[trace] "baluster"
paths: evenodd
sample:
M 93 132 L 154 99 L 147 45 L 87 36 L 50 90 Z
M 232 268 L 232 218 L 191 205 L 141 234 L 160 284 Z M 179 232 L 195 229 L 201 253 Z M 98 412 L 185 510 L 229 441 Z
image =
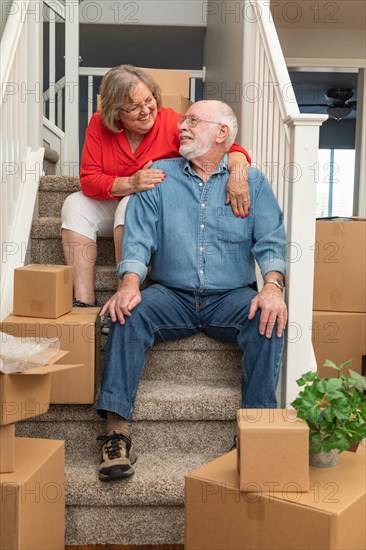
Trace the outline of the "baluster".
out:
M 56 115 L 55 102 L 55 94 L 56 72 L 56 43 L 55 28 L 56 26 L 55 21 L 55 17 L 51 17 L 49 21 L 49 119 L 52 124 L 56 124 L 55 115 Z
M 93 75 L 89 75 L 88 78 L 88 121 L 89 123 L 91 117 L 92 117 L 94 109 L 94 105 L 93 88 L 93 82 L 94 78 Z

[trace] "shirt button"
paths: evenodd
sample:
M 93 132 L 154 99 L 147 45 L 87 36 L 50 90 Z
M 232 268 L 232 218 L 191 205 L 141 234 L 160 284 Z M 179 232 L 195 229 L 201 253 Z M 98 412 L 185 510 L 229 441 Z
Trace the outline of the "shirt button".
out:
M 204 249 L 204 247 L 201 246 L 200 249 L 201 253 Z
M 203 185 L 202 181 L 201 183 L 200 181 L 199 186 L 202 187 Z
M 200 272 L 200 274 L 203 274 L 204 272 L 205 271 L 201 269 Z
M 204 208 L 206 206 L 205 203 L 201 203 L 201 207 Z
M 206 226 L 203 224 L 201 224 L 200 227 L 202 229 Z

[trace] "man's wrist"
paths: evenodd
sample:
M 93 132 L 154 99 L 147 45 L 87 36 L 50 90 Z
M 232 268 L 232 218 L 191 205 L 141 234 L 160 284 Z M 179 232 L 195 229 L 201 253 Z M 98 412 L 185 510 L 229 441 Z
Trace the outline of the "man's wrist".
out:
M 130 273 L 124 273 L 124 274 L 121 280 L 122 282 L 122 286 L 135 286 L 139 288 L 140 281 L 140 277 L 138 273 L 128 272 Z
M 282 274 L 282 273 L 274 271 L 266 274 L 264 278 L 264 286 L 267 285 L 271 285 L 276 287 L 283 292 L 285 286 L 284 282 L 284 278 Z
M 277 279 L 273 280 L 272 279 L 264 282 L 264 287 L 268 285 L 268 286 L 270 285 L 275 287 L 281 291 L 282 294 L 284 290 L 284 285 L 281 280 Z

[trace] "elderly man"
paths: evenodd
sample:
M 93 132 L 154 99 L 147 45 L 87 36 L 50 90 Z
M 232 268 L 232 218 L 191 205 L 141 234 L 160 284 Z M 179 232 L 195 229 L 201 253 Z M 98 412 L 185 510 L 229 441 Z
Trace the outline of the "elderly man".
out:
M 153 166 L 165 172 L 166 180 L 155 188 L 132 196 L 127 209 L 127 221 L 123 241 L 123 260 L 117 270 L 122 282 L 120 288 L 101 310 L 102 316 L 108 309 L 113 322 L 109 337 L 101 390 L 96 404 L 99 414 L 107 420 L 106 435 L 99 437 L 103 442 L 99 477 L 103 482 L 133 475 L 136 457 L 129 430 L 138 385 L 144 366 L 144 354 L 155 342 L 191 336 L 200 330 L 212 338 L 239 344 L 242 354 L 242 406 L 248 408 L 277 408 L 275 391 L 278 379 L 283 343 L 283 332 L 287 318 L 286 307 L 283 299 L 285 235 L 281 212 L 267 180 L 258 170 L 250 168 L 248 180 L 251 200 L 250 216 L 241 218 L 233 215 L 230 205 L 226 205 L 227 154 L 238 130 L 235 116 L 229 105 L 216 101 L 202 101 L 193 105 L 179 121 L 181 158 L 158 161 Z M 258 293 L 255 289 L 255 259 L 264 277 L 264 288 Z M 144 279 L 150 262 L 152 285 L 140 293 L 139 286 Z

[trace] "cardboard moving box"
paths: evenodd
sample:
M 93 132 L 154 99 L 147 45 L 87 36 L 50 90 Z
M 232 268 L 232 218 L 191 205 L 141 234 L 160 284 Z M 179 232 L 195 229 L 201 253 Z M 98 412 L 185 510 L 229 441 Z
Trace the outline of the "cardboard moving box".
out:
M 248 493 L 240 491 L 236 468 L 236 453 L 233 451 L 186 475 L 185 510 L 186 521 L 185 528 L 185 550 L 364 550 L 366 546 L 365 531 L 366 504 L 365 500 L 366 490 L 365 482 L 366 462 L 364 453 L 342 453 L 339 466 L 331 468 L 310 468 L 310 491 L 306 493 L 273 493 L 269 492 Z
M 0 548 L 6 550 L 64 550 L 65 510 L 64 475 L 64 442 L 39 439 L 15 438 L 16 461 L 14 473 L 0 474 Z
M 140 68 L 155 80 L 160 85 L 162 92 L 163 106 L 172 108 L 178 112 L 183 114 L 191 104 L 188 98 L 190 94 L 190 80 L 189 71 L 181 70 L 162 69 Z M 98 93 L 97 98 L 97 111 L 101 111 L 101 105 L 100 96 Z
M 366 312 L 366 218 L 356 218 L 344 219 L 317 220 L 316 225 L 314 292 L 313 310 L 324 311 Z
M 163 95 L 162 99 L 164 107 L 168 107 L 173 109 L 179 113 L 184 114 L 192 104 L 190 100 L 180 94 L 178 95 Z
M 240 478 L 240 490 L 251 492 L 274 490 L 275 491 L 300 492 L 309 490 L 309 428 L 306 422 L 296 417 L 296 411 L 287 409 L 240 409 L 237 413 L 237 449 L 238 471 Z
M 14 471 L 15 455 L 15 424 L 11 424 L 9 425 L 0 425 L 0 473 L 8 473 Z
M 352 370 L 356 371 L 361 374 L 362 366 L 362 356 L 366 354 L 366 313 L 352 313 L 320 311 L 313 311 L 312 339 L 318 370 L 319 376 L 324 377 L 337 377 L 337 371 L 328 367 L 323 367 L 325 359 L 330 359 L 338 365 L 352 358 Z M 349 373 L 346 367 L 343 372 L 346 376 Z
M 154 79 L 161 87 L 163 96 L 168 95 L 178 95 L 180 94 L 184 97 L 188 99 L 190 90 L 190 82 L 189 71 L 183 70 L 162 69 L 144 68 L 140 68 L 146 73 Z
M 14 270 L 14 285 L 13 308 L 14 315 L 50 318 L 57 318 L 72 310 L 73 282 L 72 266 L 54 265 L 31 264 Z
M 51 379 L 52 373 L 63 373 L 78 367 L 74 365 L 55 365 L 54 363 L 67 355 L 67 352 L 61 351 L 50 360 L 49 364 L 43 367 L 33 368 L 21 373 L 6 374 L 0 373 L 0 425 L 7 425 L 46 413 L 49 407 L 51 392 Z
M 94 403 L 95 389 L 99 375 L 100 342 L 99 315 L 100 308 L 73 308 L 71 312 L 54 320 L 28 317 L 8 316 L 0 325 L 2 331 L 15 336 L 43 338 L 49 339 L 60 338 L 60 348 L 69 352 L 63 361 L 64 364 L 78 365 L 72 371 L 58 372 L 52 375 L 51 403 L 89 404 Z

